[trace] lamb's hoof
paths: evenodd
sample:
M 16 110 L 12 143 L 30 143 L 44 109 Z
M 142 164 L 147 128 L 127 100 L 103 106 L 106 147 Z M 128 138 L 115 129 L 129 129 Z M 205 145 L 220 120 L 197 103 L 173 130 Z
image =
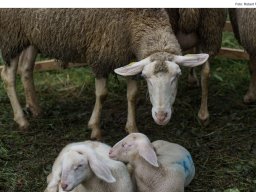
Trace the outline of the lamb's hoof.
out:
M 199 113 L 198 115 L 200 123 L 203 127 L 204 127 L 208 126 L 210 121 L 209 120 L 209 114 L 205 114 L 203 115 Z
M 134 133 L 139 132 L 136 126 L 137 125 L 134 125 L 126 124 L 125 129 L 126 132 L 129 133 Z
M 249 104 L 250 104 L 256 101 L 256 98 L 254 94 L 248 93 L 244 96 L 244 100 L 243 98 L 244 102 L 244 103 Z

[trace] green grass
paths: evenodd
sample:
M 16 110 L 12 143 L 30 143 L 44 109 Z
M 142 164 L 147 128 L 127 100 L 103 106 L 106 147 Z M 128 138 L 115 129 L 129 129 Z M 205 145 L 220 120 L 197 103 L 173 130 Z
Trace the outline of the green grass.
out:
M 137 104 L 137 122 L 139 130 L 149 136 L 151 140 L 162 139 L 178 143 L 186 147 L 192 154 L 196 167 L 196 177 L 186 191 L 201 192 L 217 192 L 256 191 L 256 156 L 255 152 L 256 138 L 256 104 L 245 105 L 242 100 L 249 83 L 249 75 L 246 62 L 230 60 L 222 58 L 215 58 L 211 65 L 211 75 L 209 93 L 210 126 L 204 128 L 199 124 L 197 116 L 201 95 L 201 88 L 190 89 L 187 85 L 187 70 L 183 68 L 183 74 L 179 82 L 178 94 L 174 106 L 174 114 L 169 124 L 163 127 L 157 126 L 151 116 L 151 105 L 147 93 L 145 81 L 140 81 L 140 92 Z M 28 117 L 31 125 L 30 130 L 24 133 L 19 131 L 12 118 L 13 116 L 9 100 L 4 90 L 3 84 L 0 85 L 0 191 L 7 192 L 43 191 L 46 186 L 46 178 L 51 169 L 54 160 L 62 148 L 69 143 L 89 139 L 90 134 L 87 125 L 94 103 L 94 78 L 90 70 L 85 68 L 35 73 L 35 80 L 37 91 L 44 113 L 42 117 L 35 119 Z M 111 76 L 109 86 L 109 96 L 104 105 L 101 123 L 104 134 L 104 142 L 112 145 L 126 135 L 124 128 L 126 120 L 126 87 L 124 79 Z M 236 42 L 231 35 L 226 33 L 222 45 L 230 47 L 238 47 Z M 18 95 L 24 107 L 24 98 L 23 89 L 19 78 L 17 84 Z

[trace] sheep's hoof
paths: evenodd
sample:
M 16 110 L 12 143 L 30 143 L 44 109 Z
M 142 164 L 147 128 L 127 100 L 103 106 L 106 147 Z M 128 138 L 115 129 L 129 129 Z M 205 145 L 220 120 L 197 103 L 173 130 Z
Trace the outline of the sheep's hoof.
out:
M 95 140 L 100 141 L 102 138 L 101 131 L 99 130 L 92 130 L 90 138 L 92 139 L 90 140 Z
M 208 113 L 204 114 L 199 113 L 198 115 L 200 123 L 203 127 L 205 127 L 209 125 L 209 114 Z
M 90 140 L 101 140 L 102 136 L 100 128 L 97 127 L 99 126 L 90 125 L 89 123 L 88 127 L 90 127 L 88 128 L 92 130 L 90 138 L 92 139 Z
M 37 107 L 27 106 L 26 109 L 28 111 L 33 114 L 31 115 L 35 118 L 41 116 L 42 112 L 41 108 L 39 107 Z
M 134 133 L 139 132 L 136 125 L 126 123 L 125 130 L 127 133 Z
M 253 101 L 254 103 L 256 99 L 255 95 L 249 92 L 244 96 L 244 100 L 243 98 L 244 102 L 244 103 L 249 104 L 253 103 Z
M 27 131 L 29 126 L 29 125 L 28 121 L 24 118 L 20 118 L 19 120 L 15 119 L 14 120 L 18 123 L 19 127 L 20 130 L 23 131 Z

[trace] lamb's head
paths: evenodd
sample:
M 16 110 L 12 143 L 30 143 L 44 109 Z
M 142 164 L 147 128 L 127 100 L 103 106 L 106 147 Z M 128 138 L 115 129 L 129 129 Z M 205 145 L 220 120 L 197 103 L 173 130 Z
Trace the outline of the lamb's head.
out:
M 118 160 L 124 162 L 133 164 L 133 162 L 136 158 L 141 157 L 147 162 L 151 164 L 153 166 L 158 167 L 157 157 L 155 152 L 153 146 L 148 138 L 148 137 L 143 134 L 139 133 L 131 133 L 113 146 L 110 151 L 109 153 L 109 157 L 115 160 Z
M 91 149 L 84 146 L 79 146 L 78 149 L 74 150 L 73 149 L 64 154 L 63 157 L 61 165 L 61 177 L 60 181 L 62 189 L 65 191 L 69 191 L 73 190 L 76 186 L 83 182 L 85 182 L 94 174 L 100 179 L 108 183 L 112 183 L 116 181 L 112 174 L 110 169 L 103 159 L 95 152 Z
M 114 70 L 116 73 L 123 76 L 130 76 L 135 75 L 141 73 L 147 82 L 150 99 L 152 106 L 152 116 L 155 122 L 160 125 L 166 125 L 169 121 L 171 117 L 172 111 L 172 106 L 175 100 L 177 91 L 178 78 L 181 74 L 180 66 L 193 67 L 200 65 L 206 62 L 209 56 L 208 54 L 191 54 L 183 56 L 174 55 L 164 52 L 158 52 L 138 62 L 132 63 L 123 67 Z

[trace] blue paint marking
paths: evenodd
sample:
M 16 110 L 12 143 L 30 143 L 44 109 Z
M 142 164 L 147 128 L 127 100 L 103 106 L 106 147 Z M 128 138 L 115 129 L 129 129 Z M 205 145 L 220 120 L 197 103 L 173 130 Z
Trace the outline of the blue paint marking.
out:
M 176 163 L 180 165 L 184 168 L 186 176 L 186 177 L 190 175 L 191 173 L 190 174 L 191 170 L 192 162 L 192 157 L 189 155 L 188 155 L 181 161 L 180 161 Z

